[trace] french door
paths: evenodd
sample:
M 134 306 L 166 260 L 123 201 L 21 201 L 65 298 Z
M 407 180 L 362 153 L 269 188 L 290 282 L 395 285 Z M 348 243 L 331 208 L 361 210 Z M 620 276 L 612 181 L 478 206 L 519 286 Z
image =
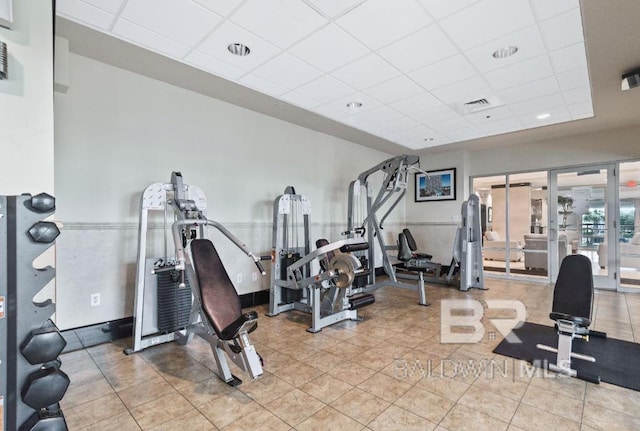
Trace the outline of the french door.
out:
M 592 263 L 595 287 L 603 289 L 617 289 L 617 265 L 616 261 L 617 241 L 617 213 L 618 191 L 615 164 L 603 164 L 602 165 L 574 168 L 549 170 L 549 251 L 548 255 L 551 281 L 556 281 L 561 261 L 567 254 L 578 253 L 589 257 Z

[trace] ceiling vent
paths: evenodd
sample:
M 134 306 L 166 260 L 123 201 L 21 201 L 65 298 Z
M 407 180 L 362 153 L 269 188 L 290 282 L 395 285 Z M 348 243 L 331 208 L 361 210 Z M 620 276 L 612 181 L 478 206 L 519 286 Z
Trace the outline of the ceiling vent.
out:
M 453 105 L 453 109 L 457 111 L 460 115 L 466 115 L 491 109 L 504 105 L 504 102 L 497 96 L 489 96 L 485 97 L 479 98 L 465 102 L 457 103 Z

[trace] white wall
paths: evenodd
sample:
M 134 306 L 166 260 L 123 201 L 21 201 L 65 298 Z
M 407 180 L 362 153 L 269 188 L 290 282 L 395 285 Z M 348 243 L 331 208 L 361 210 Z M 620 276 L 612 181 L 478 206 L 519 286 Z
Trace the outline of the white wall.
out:
M 313 240 L 323 235 L 335 241 L 346 226 L 348 184 L 361 172 L 387 158 L 388 154 L 373 150 L 136 74 L 79 55 L 69 54 L 69 88 L 66 94 L 56 93 L 55 104 L 56 187 L 58 210 L 56 216 L 65 226 L 58 242 L 58 323 L 61 328 L 69 328 L 126 317 L 132 314 L 137 228 L 141 192 L 151 183 L 169 181 L 172 170 L 182 171 L 186 183 L 200 186 L 208 197 L 209 217 L 222 223 L 258 253 L 267 254 L 271 249 L 272 202 L 289 184 L 312 201 Z M 219 251 L 233 281 L 240 272 L 244 282 L 235 285 L 241 294 L 268 288 L 268 277 L 251 282 L 252 263 L 235 249 L 225 246 Z M 101 293 L 102 302 L 99 307 L 90 308 L 91 293 Z M 390 221 L 404 220 L 404 208 L 399 208 Z M 159 238 L 151 248 L 155 254 L 161 251 Z M 216 246 L 227 243 L 213 239 Z
M 0 27 L 0 41 L 7 43 L 8 63 L 8 79 L 0 81 L 0 142 L 2 154 L 2 173 L 0 177 L 0 195 L 16 195 L 24 193 L 36 194 L 42 192 L 53 193 L 54 177 L 53 150 L 53 54 L 52 13 L 51 0 L 33 0 L 31 1 L 14 1 L 14 22 L 13 31 Z

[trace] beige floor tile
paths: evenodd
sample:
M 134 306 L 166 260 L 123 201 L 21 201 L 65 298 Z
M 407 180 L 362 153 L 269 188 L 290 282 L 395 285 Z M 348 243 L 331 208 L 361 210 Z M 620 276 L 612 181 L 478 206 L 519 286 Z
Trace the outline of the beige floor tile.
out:
M 394 404 L 411 412 L 427 419 L 437 424 L 444 417 L 454 404 L 453 402 L 437 395 L 416 387 L 413 387 L 397 400 Z
M 323 373 L 321 370 L 304 363 L 295 360 L 292 364 L 284 367 L 274 373 L 274 375 L 280 378 L 290 384 L 296 387 L 301 386 L 317 377 Z
M 494 417 L 458 404 L 451 409 L 439 425 L 451 431 L 498 431 L 507 429 L 509 423 L 498 420 Z
M 472 387 L 476 387 L 482 390 L 486 390 L 511 399 L 516 401 L 520 401 L 524 395 L 528 387 L 528 383 L 524 383 L 520 381 L 516 381 L 511 377 L 494 377 L 496 378 L 489 379 L 479 378 L 473 383 Z
M 350 360 L 355 363 L 364 366 L 373 370 L 378 371 L 383 368 L 395 362 L 397 358 L 393 354 L 379 351 L 375 348 L 373 348 L 351 357 Z
M 89 366 L 78 369 L 73 368 L 64 364 L 63 364 L 62 368 L 69 377 L 70 381 L 70 387 L 83 385 L 92 383 L 105 378 L 102 372 L 97 365 Z
M 116 391 L 120 390 L 155 379 L 159 375 L 151 365 L 145 361 L 143 357 L 139 355 L 131 355 L 122 360 L 106 362 L 100 366 L 103 374 Z
M 576 398 L 574 398 L 533 385 L 530 385 L 527 390 L 522 400 L 522 402 L 545 411 L 552 414 L 565 417 L 576 422 L 580 422 L 582 417 L 583 401 Z
M 409 384 L 398 380 L 381 373 L 377 373 L 357 386 L 360 387 L 359 388 L 392 403 L 407 391 L 412 386 Z
M 218 428 L 222 428 L 238 420 L 248 414 L 259 409 L 261 406 L 237 389 L 232 391 L 212 398 L 209 402 L 198 407 L 199 411 Z
M 127 412 L 127 409 L 115 393 L 111 393 L 95 400 L 64 410 L 65 419 L 70 430 L 87 428 L 108 418 L 114 417 Z
M 370 368 L 364 366 L 350 361 L 344 361 L 340 367 L 336 367 L 328 371 L 329 374 L 354 386 L 356 386 L 373 375 L 376 372 Z
M 264 363 L 263 370 L 272 373 L 274 373 L 283 368 L 295 362 L 295 359 L 283 353 L 277 351 L 267 356 L 263 356 Z
M 464 382 L 454 379 L 431 374 L 416 383 L 416 387 L 420 388 L 455 402 L 467 391 L 470 385 Z
M 176 391 L 172 386 L 159 376 L 158 377 L 143 383 L 129 387 L 118 392 L 118 395 L 126 406 L 131 409 L 171 393 L 175 393 Z
M 312 355 L 300 360 L 300 362 L 304 363 L 325 372 L 329 371 L 329 370 L 341 365 L 344 359 L 327 351 L 319 351 Z
M 174 387 L 196 408 L 210 402 L 215 398 L 230 394 L 237 390 L 228 385 L 218 378 L 215 376 L 200 382 L 183 382 Z
M 608 409 L 613 410 L 632 416 L 640 418 L 640 392 L 630 390 L 603 383 L 599 385 L 587 385 L 585 402 L 596 404 Z
M 174 418 L 173 418 L 163 423 L 148 429 L 151 431 L 171 431 L 175 430 L 194 431 L 216 431 L 217 429 L 209 420 L 196 410 L 192 410 L 182 415 Z
M 599 430 L 610 431 L 625 431 L 640 430 L 640 419 L 624 414 L 622 414 L 618 411 L 611 410 L 591 402 L 586 402 L 585 405 L 582 421 L 583 425 L 589 426 Z
M 190 412 L 194 408 L 183 396 L 176 392 L 176 393 L 166 395 L 138 406 L 130 410 L 132 415 L 138 423 L 142 429 L 149 429 Z
M 309 344 L 296 342 L 290 342 L 284 347 L 279 349 L 280 352 L 285 354 L 289 356 L 298 361 L 321 352 L 321 349 L 313 346 Z
M 390 403 L 368 392 L 362 390 L 358 388 L 354 388 L 330 404 L 335 409 L 365 425 L 370 422 L 389 407 Z
M 114 416 L 110 417 L 82 428 L 77 428 L 78 430 L 97 431 L 139 431 L 141 429 L 128 411 Z M 70 427 L 71 430 L 76 429 Z
M 509 423 L 517 409 L 519 402 L 511 399 L 484 389 L 474 385 L 459 399 L 459 404 L 473 409 L 498 419 L 504 422 Z
M 543 410 L 521 403 L 516 412 L 512 420 L 511 424 L 521 428 L 526 431 L 538 431 L 542 430 L 549 431 L 579 431 L 580 424 L 563 417 L 550 414 Z
M 92 382 L 85 382 L 79 385 L 72 380 L 70 385 L 61 402 L 61 406 L 66 409 L 80 405 L 97 399 L 109 394 L 116 393 L 108 382 L 101 374 Z
M 286 431 L 292 428 L 291 427 L 266 409 L 260 407 L 239 419 L 233 423 L 222 428 L 222 431 L 254 431 L 258 430 L 281 431 Z
M 329 430 L 334 431 L 358 431 L 364 429 L 364 426 L 353 419 L 337 411 L 329 406 L 327 406 L 315 413 L 300 424 L 296 426 L 296 431 L 325 431 Z
M 325 403 L 298 389 L 294 390 L 276 399 L 265 405 L 265 408 L 271 412 L 291 426 L 295 426 L 326 406 Z
M 247 380 L 237 388 L 259 404 L 264 405 L 285 394 L 295 390 L 295 387 L 276 376 L 271 374 L 265 374 L 261 377 L 253 381 Z
M 583 401 L 586 389 L 586 383 L 585 381 L 556 374 L 552 372 L 543 372 L 539 373 L 531 379 L 531 385 L 539 387 L 559 394 L 568 396 Z
M 368 424 L 368 428 L 374 431 L 396 431 L 400 430 L 405 431 L 429 431 L 435 429 L 436 425 L 424 418 L 414 414 L 406 410 L 394 405 L 392 405 L 383 412 L 371 422 Z
M 353 388 L 354 386 L 340 379 L 327 374 L 324 374 L 299 387 L 301 390 L 325 403 L 330 403 L 344 394 Z

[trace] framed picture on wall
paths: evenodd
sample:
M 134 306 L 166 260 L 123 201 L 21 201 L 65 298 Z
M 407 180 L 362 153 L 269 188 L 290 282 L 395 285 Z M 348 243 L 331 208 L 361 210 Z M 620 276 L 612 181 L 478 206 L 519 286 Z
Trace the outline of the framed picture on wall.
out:
M 415 173 L 415 202 L 422 202 L 456 200 L 456 169 L 453 168 L 434 171 L 430 171 L 426 173 Z

